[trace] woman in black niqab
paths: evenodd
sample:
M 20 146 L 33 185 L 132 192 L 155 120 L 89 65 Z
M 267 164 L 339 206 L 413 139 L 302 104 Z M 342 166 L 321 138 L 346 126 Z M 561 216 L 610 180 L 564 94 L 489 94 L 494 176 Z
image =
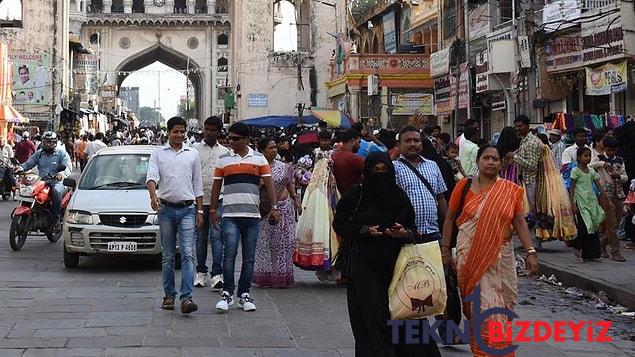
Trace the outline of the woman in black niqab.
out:
M 333 223 L 334 230 L 343 240 L 342 246 L 350 247 L 347 269 L 347 295 L 349 316 L 355 340 L 355 355 L 360 357 L 433 356 L 441 356 L 435 342 L 430 340 L 428 344 L 415 344 L 393 343 L 391 330 L 387 323 L 390 318 L 388 302 L 388 288 L 392 279 L 394 267 L 402 245 L 415 242 L 417 238 L 414 210 L 407 195 L 396 185 L 394 166 L 387 153 L 371 153 L 366 160 L 362 184 L 352 188 L 339 200 Z M 404 331 L 400 331 L 400 341 L 404 340 Z

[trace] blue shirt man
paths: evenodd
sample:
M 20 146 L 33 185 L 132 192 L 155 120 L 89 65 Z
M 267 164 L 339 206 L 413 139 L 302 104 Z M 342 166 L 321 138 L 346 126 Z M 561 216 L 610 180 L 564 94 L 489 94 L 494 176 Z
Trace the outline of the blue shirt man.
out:
M 57 147 L 57 135 L 51 132 L 47 132 L 42 135 L 42 148 L 35 152 L 26 162 L 21 165 L 21 170 L 28 170 L 37 166 L 39 176 L 46 181 L 51 188 L 50 195 L 52 210 L 51 214 L 56 230 L 60 228 L 60 217 L 61 203 L 65 188 L 61 182 L 66 176 L 70 175 L 72 166 L 70 158 L 66 151 Z M 57 172 L 60 165 L 65 165 L 65 170 L 61 172 Z

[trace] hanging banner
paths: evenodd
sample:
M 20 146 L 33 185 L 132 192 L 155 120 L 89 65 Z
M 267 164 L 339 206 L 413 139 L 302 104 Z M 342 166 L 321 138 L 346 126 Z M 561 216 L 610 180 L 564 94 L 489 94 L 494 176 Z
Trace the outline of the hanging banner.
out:
M 460 76 L 458 89 L 459 93 L 459 109 L 463 109 L 467 108 L 468 95 L 468 91 L 469 71 L 467 63 L 460 63 Z M 456 106 L 456 76 L 450 76 L 450 107 L 453 111 Z
M 48 53 L 27 53 L 17 52 L 9 55 L 10 60 L 13 68 L 13 104 L 27 104 L 50 105 L 52 88 L 51 89 L 50 76 L 51 61 Z
M 74 56 L 74 65 L 73 69 L 74 77 L 74 85 L 75 89 L 88 94 L 98 94 L 99 82 L 98 72 L 99 58 L 97 55 L 89 54 L 78 54 Z
M 607 63 L 604 65 L 594 69 L 592 68 L 586 67 L 586 95 L 593 96 L 608 95 L 614 93 L 619 93 L 625 91 L 627 88 L 627 62 L 626 60 L 616 64 Z
M 592 21 L 586 21 L 581 24 L 581 35 L 583 66 L 586 66 L 622 58 L 629 56 L 629 48 L 626 48 L 624 38 L 625 31 L 622 26 L 622 18 L 620 12 L 606 15 Z
M 581 14 L 581 8 L 580 1 L 576 0 L 558 0 L 544 5 L 543 10 L 543 23 L 545 32 L 549 33 L 571 27 L 576 26 L 576 23 L 569 21 L 579 18 Z
M 435 113 L 439 116 L 447 116 L 451 112 L 450 105 L 450 80 L 447 75 L 439 78 L 435 79 L 435 96 L 434 94 L 435 102 Z
M 392 96 L 393 115 L 412 115 L 416 114 L 429 115 L 434 115 L 433 106 L 433 94 L 425 93 L 406 93 L 404 94 L 396 94 Z
M 389 54 L 393 54 L 397 52 L 397 40 L 395 18 L 395 14 L 393 10 L 387 14 L 383 16 L 384 45 L 385 52 Z

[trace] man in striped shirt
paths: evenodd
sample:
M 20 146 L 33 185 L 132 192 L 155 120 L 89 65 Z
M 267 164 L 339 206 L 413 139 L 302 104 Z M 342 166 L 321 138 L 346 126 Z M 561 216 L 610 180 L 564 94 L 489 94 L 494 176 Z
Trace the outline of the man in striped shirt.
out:
M 276 199 L 269 164 L 263 155 L 254 151 L 248 146 L 249 140 L 249 129 L 247 125 L 240 123 L 235 123 L 229 129 L 228 139 L 232 150 L 219 158 L 215 171 L 210 203 L 210 216 L 214 225 L 218 226 L 217 208 L 221 187 L 224 183 L 222 223 L 221 228 L 222 235 L 225 242 L 223 262 L 223 289 L 220 300 L 215 307 L 219 310 L 226 311 L 233 303 L 235 262 L 239 240 L 243 247 L 242 265 L 237 294 L 240 298 L 239 303 L 244 311 L 254 311 L 256 307 L 249 293 L 253 274 L 256 244 L 259 235 L 260 207 L 260 196 L 259 183 L 263 181 L 269 201 L 274 203 L 270 212 L 267 217 L 270 223 L 276 224 L 280 218 L 277 210 Z

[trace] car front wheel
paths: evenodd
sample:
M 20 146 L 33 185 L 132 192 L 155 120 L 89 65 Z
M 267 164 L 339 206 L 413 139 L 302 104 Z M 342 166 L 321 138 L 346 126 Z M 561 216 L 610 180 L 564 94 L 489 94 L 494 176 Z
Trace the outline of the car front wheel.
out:
M 67 246 L 64 246 L 63 251 L 64 264 L 65 268 L 75 268 L 78 266 L 79 262 L 79 258 L 80 258 L 78 253 L 73 253 L 68 251 L 66 247 Z

